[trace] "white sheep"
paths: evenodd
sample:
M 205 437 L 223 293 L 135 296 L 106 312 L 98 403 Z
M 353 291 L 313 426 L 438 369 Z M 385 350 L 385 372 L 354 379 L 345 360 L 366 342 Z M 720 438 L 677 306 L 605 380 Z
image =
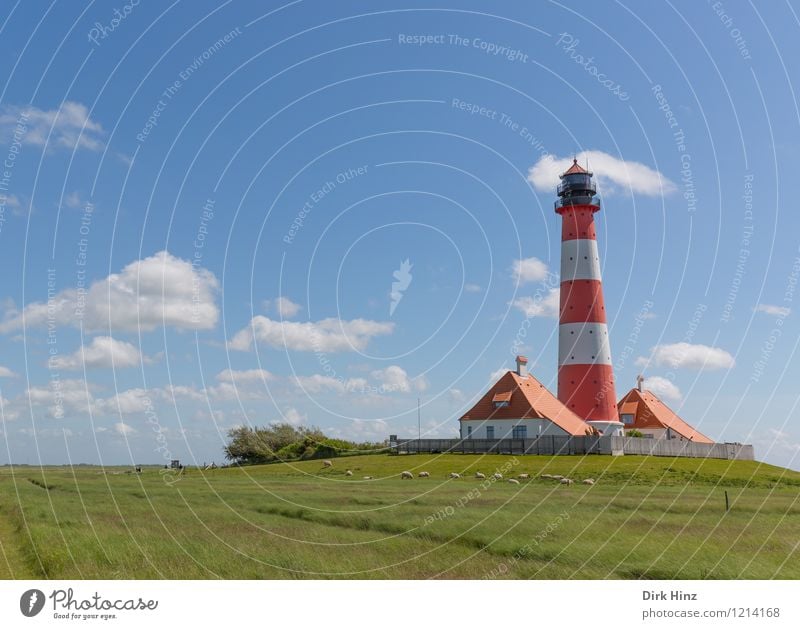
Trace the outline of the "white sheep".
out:
M 413 474 L 409 471 L 403 471 L 401 474 L 401 479 L 413 479 Z
M 449 476 L 452 479 L 460 479 L 461 477 L 461 475 L 459 473 L 451 472 Z
M 530 477 L 531 476 L 527 473 L 523 473 L 518 475 L 518 479 L 525 480 L 529 479 Z
M 484 479 L 486 478 L 484 474 L 480 472 L 476 472 L 475 477 L 477 479 Z
M 328 460 L 324 460 L 323 463 L 323 467 L 328 468 L 328 467 L 332 467 L 333 465 L 332 461 Z
M 350 470 L 346 470 L 345 475 L 346 476 L 353 476 L 353 472 Z
M 519 480 L 511 478 L 512 479 L 508 479 L 508 481 L 509 483 L 518 485 L 520 484 Z
M 423 471 L 418 474 L 418 477 L 422 478 L 426 478 L 430 477 L 430 476 L 429 472 L 425 471 Z
M 540 478 L 543 479 L 551 479 L 554 477 L 550 474 L 541 474 Z
M 555 480 L 559 480 L 560 481 L 564 479 L 564 476 L 560 475 L 553 475 L 551 478 Z
M 501 473 L 497 472 L 493 475 L 493 478 L 497 480 L 501 480 L 503 479 L 503 475 Z
M 582 481 L 583 484 L 588 485 L 593 485 L 595 484 L 595 480 L 590 478 Z
M 575 482 L 571 479 L 567 478 L 561 478 L 560 481 L 561 484 L 571 485 Z
M 363 476 L 363 480 L 371 480 L 374 478 L 371 476 Z

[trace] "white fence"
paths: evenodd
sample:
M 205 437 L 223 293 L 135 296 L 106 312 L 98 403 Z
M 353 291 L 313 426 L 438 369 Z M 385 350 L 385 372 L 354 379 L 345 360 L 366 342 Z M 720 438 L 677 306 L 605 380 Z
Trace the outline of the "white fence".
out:
M 717 443 L 704 444 L 687 441 L 622 437 L 568 436 L 542 436 L 534 439 L 501 439 L 497 440 L 475 439 L 390 439 L 390 451 L 400 454 L 431 453 L 486 453 L 547 455 L 622 454 L 679 457 L 754 460 L 753 445 Z

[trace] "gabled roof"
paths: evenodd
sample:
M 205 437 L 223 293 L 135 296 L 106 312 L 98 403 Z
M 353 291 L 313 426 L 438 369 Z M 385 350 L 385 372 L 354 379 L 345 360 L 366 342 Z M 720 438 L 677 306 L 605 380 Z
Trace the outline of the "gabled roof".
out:
M 579 165 L 576 158 L 575 158 L 571 167 L 561 175 L 562 177 L 566 175 L 575 174 L 586 174 L 589 172 Z
M 461 420 L 548 419 L 568 433 L 574 435 L 585 435 L 592 427 L 582 420 L 565 406 L 537 380 L 532 376 L 522 377 L 512 371 L 507 371 L 474 406 L 459 419 Z M 510 400 L 508 406 L 495 407 L 493 400 L 510 392 Z
M 715 443 L 711 439 L 696 430 L 676 414 L 654 394 L 648 390 L 640 391 L 636 388 L 632 388 L 619 402 L 618 407 L 620 413 L 635 414 L 634 425 L 627 425 L 626 428 L 668 428 L 684 438 L 699 443 Z M 630 410 L 635 404 L 635 410 Z

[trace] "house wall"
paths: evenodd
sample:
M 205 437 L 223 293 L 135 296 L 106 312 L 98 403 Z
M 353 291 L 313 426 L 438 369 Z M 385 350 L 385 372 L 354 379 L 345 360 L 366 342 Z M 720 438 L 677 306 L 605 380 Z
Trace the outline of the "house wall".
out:
M 505 439 L 512 438 L 512 430 L 514 426 L 523 425 L 527 426 L 527 439 L 533 439 L 540 435 L 547 436 L 564 436 L 569 434 L 548 419 L 493 419 L 489 420 L 461 420 L 461 438 L 465 440 L 468 436 L 468 426 L 472 426 L 472 439 L 487 439 L 486 426 L 494 426 L 494 439 Z

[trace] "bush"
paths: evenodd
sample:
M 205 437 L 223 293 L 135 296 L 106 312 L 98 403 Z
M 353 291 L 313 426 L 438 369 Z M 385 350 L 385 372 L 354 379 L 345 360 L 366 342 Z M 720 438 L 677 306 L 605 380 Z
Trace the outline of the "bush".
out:
M 632 429 L 626 433 L 626 436 L 630 437 L 641 438 L 644 436 L 642 432 L 636 429 Z
M 322 458 L 329 459 L 351 452 L 369 450 L 373 451 L 385 447 L 385 443 L 359 443 L 328 437 L 318 428 L 296 428 L 288 424 L 277 424 L 267 427 L 258 428 L 240 427 L 232 429 L 228 432 L 229 441 L 224 450 L 226 458 L 240 465 L 268 463 L 276 461 L 303 460 Z

